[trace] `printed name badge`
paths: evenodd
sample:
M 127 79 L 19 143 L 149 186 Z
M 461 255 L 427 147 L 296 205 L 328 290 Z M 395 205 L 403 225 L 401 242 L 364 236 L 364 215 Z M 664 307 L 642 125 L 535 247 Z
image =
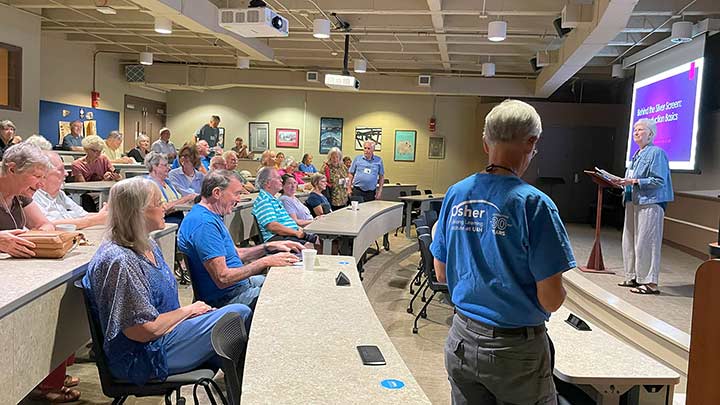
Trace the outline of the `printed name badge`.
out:
M 400 389 L 401 389 L 405 386 L 404 382 L 401 381 L 396 379 L 387 379 L 380 382 L 381 386 L 387 389 L 395 390 Z
M 364 170 L 363 168 L 363 172 L 366 174 L 371 174 L 372 172 L 373 171 L 369 168 L 365 168 Z

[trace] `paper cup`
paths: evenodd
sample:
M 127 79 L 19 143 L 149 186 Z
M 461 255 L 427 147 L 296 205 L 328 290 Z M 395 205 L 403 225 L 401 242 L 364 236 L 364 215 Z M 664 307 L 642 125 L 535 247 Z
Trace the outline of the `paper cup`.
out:
M 77 228 L 76 225 L 72 224 L 60 224 L 55 226 L 55 229 L 59 231 L 63 231 L 68 232 L 76 231 Z
M 351 204 L 352 210 L 356 211 L 358 210 L 359 202 L 357 201 L 351 201 Z
M 318 252 L 314 249 L 303 249 L 302 252 L 303 265 L 305 270 L 307 270 L 311 271 L 314 269 L 314 265 L 317 253 Z

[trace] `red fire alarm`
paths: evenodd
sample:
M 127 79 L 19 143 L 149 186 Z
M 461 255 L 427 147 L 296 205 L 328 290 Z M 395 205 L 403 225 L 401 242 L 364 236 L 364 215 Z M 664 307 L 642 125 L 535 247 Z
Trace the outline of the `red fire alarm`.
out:
M 429 121 L 429 131 L 431 132 L 435 132 L 436 128 L 436 121 L 435 117 L 431 117 Z
M 96 91 L 92 91 L 91 94 L 91 104 L 93 108 L 98 108 L 99 106 L 100 93 Z

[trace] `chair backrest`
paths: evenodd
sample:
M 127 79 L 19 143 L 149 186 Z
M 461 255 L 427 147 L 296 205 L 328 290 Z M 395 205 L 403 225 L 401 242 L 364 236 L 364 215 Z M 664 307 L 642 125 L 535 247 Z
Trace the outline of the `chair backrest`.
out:
M 83 287 L 82 279 L 79 279 L 74 282 L 74 286 L 82 291 L 89 325 L 91 334 L 93 352 L 95 353 L 95 360 L 98 371 L 100 377 L 101 385 L 104 394 L 109 397 L 116 397 L 113 387 L 115 380 L 111 373 L 105 356 L 103 347 L 104 341 L 104 333 L 100 321 L 96 318 L 91 299 L 89 295 L 91 292 Z
M 429 210 L 436 211 L 434 212 L 439 213 L 442 207 L 442 201 L 430 201 L 429 204 Z
M 191 270 L 189 261 L 186 255 L 178 250 L 176 253 L 177 259 L 186 270 L 187 268 L 188 276 L 190 280 L 193 291 L 193 302 L 199 301 L 197 293 L 198 289 L 196 284 L 192 276 L 192 272 Z
M 436 223 L 438 219 L 438 215 L 436 211 L 428 210 L 430 211 L 427 211 L 423 212 L 423 216 L 425 223 L 428 227 L 432 228 L 435 223 Z
M 418 218 L 412 221 L 412 222 L 416 227 L 417 228 L 423 227 L 427 227 L 427 225 L 424 218 Z
M 430 245 L 432 241 L 432 237 L 429 233 L 427 234 L 423 234 L 418 236 L 419 247 L 420 247 L 421 258 L 423 265 L 423 271 L 428 279 L 432 282 L 436 282 L 436 277 L 434 271 L 434 259 L 430 250 Z
M 390 182 L 390 180 L 386 178 L 385 178 L 383 182 L 385 184 L 389 184 Z
M 214 349 L 221 359 L 227 385 L 228 400 L 231 405 L 239 405 L 240 401 L 244 363 L 248 338 L 243 319 L 238 313 L 227 313 L 214 325 L 211 334 L 211 341 Z
M 419 190 L 410 190 L 410 195 L 422 195 L 421 191 Z
M 432 190 L 428 189 L 425 189 L 424 191 L 424 195 L 425 194 L 427 195 L 432 194 Z
M 406 191 L 400 191 L 399 194 L 402 198 L 403 197 L 408 195 Z
M 427 226 L 417 226 L 416 232 L 417 232 L 418 237 L 422 235 L 429 234 L 430 234 L 431 230 L 431 228 Z

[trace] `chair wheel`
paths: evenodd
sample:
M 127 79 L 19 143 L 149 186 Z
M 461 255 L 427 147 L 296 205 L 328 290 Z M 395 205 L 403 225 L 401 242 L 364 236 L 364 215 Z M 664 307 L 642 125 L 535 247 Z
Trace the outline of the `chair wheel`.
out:
M 412 313 L 414 312 L 412 308 L 409 307 L 406 309 L 407 313 L 413 314 Z
M 420 314 L 421 318 L 425 319 L 427 318 L 427 314 L 424 312 Z
M 412 331 L 413 334 L 417 334 L 418 332 L 418 328 L 414 327 Z

